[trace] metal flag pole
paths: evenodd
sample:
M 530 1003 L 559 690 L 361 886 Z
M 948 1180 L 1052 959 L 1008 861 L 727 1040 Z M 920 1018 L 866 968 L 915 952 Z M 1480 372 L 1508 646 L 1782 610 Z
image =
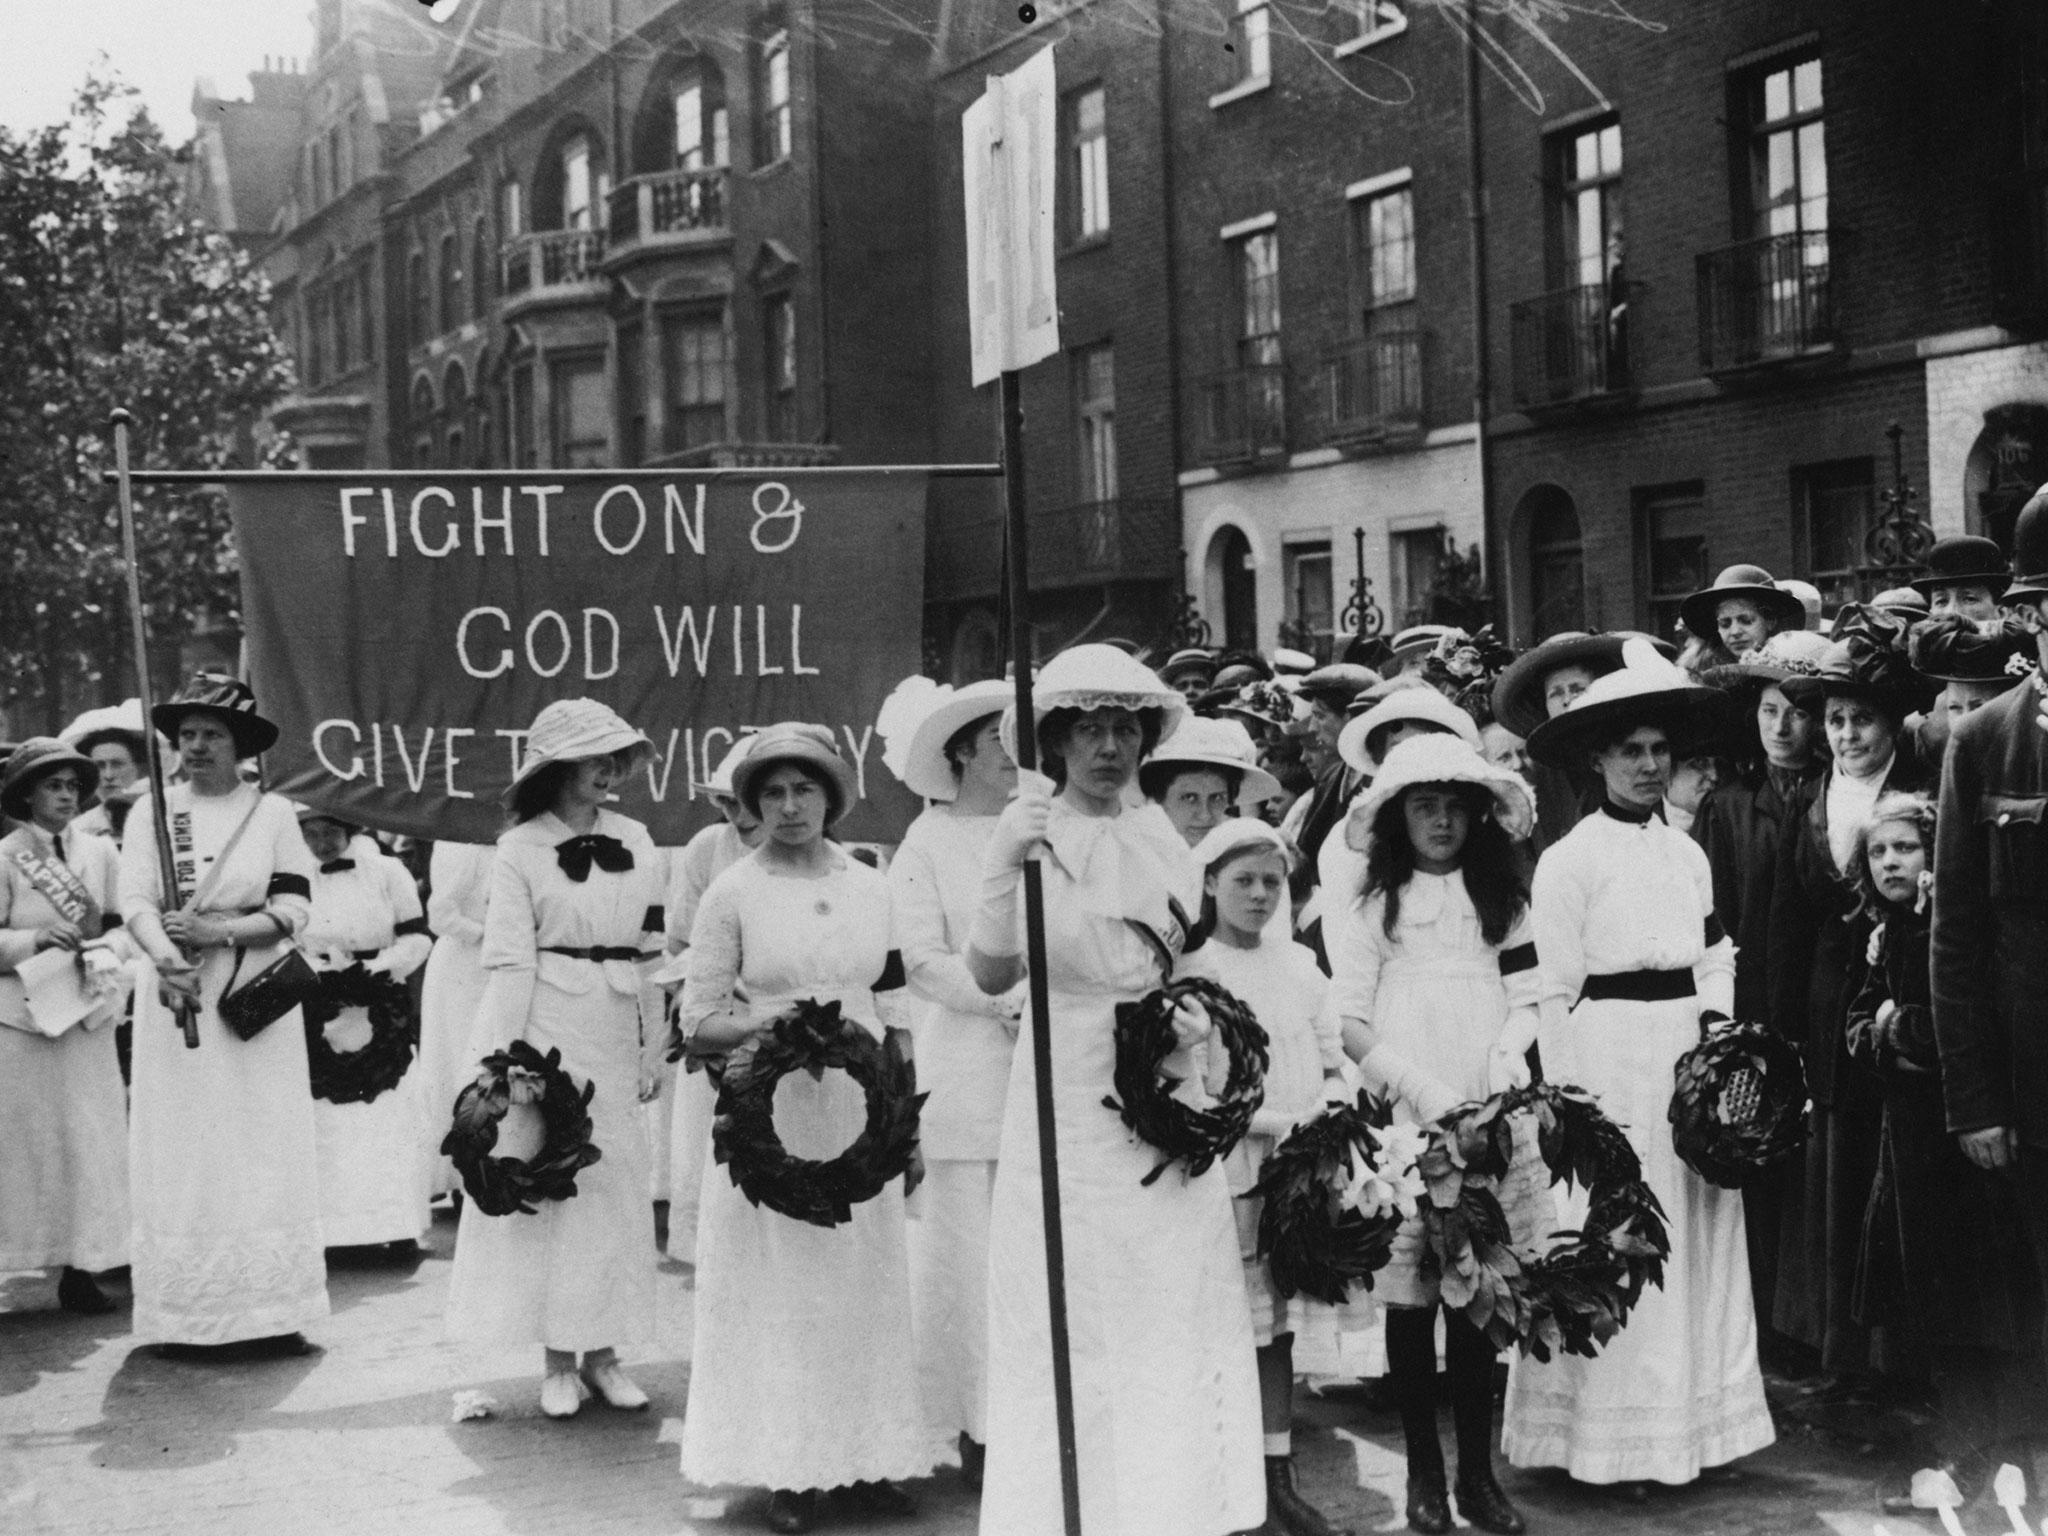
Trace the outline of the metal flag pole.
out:
M 1065 1536 L 1081 1536 L 1077 1443 L 1073 1398 L 1053 1083 L 1043 881 L 1041 864 L 1035 856 L 1023 864 L 1027 969 L 1032 1017 L 1032 1043 L 1053 1381 Z M 1025 510 L 1021 395 L 1018 371 L 1011 369 L 1000 373 L 1000 401 L 1007 542 L 1007 570 L 1016 702 L 1016 759 L 1019 772 L 1034 770 L 1038 763 L 1032 700 L 1032 646 L 1029 621 L 1027 531 Z
M 137 551 L 128 434 L 133 418 L 126 409 L 116 408 L 111 417 L 116 453 L 116 477 L 138 696 L 143 722 L 146 768 L 152 800 L 151 820 L 165 907 L 182 905 L 168 823 L 165 776 L 159 739 L 152 715 L 153 701 Z M 173 1011 L 187 1048 L 196 1049 L 199 1044 L 196 1006 L 181 997 Z

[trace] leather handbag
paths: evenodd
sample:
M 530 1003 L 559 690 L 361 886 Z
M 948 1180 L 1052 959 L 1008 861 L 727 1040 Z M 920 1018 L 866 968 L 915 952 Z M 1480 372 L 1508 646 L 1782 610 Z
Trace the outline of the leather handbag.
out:
M 235 966 L 217 1006 L 222 1021 L 240 1040 L 249 1041 L 278 1018 L 312 1000 L 321 991 L 318 975 L 296 947 L 287 948 L 287 952 L 238 989 L 234 985 L 247 951 L 237 946 Z

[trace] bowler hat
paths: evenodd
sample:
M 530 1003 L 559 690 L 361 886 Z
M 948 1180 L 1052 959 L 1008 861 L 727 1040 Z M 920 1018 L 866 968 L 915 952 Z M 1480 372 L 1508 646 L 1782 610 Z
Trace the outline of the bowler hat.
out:
M 221 674 L 199 672 L 169 700 L 153 706 L 150 717 L 156 729 L 175 742 L 182 719 L 191 714 L 203 714 L 220 722 L 230 732 L 238 758 L 255 757 L 274 744 L 280 732 L 276 724 L 258 713 L 255 694 L 240 680 Z
M 1752 564 L 1737 564 L 1723 569 L 1709 587 L 1693 593 L 1681 603 L 1680 616 L 1690 634 L 1711 641 L 1717 633 L 1717 616 L 1720 603 L 1737 598 L 1750 601 L 1780 629 L 1805 629 L 1808 614 L 1800 597 L 1781 588 L 1766 569 Z
M 2002 596 L 2012 581 L 2012 569 L 1995 541 L 1978 535 L 1959 535 L 1941 539 L 1928 551 L 1926 573 L 1910 583 L 1914 590 L 1930 597 L 1939 586 L 1980 585 L 1989 588 L 1994 599 Z
M 2048 595 L 2048 485 L 2036 491 L 2020 510 L 2014 526 L 2014 569 L 2017 573 L 2003 594 L 2004 599 L 2037 602 Z
M 99 771 L 91 759 L 55 737 L 33 737 L 16 747 L 0 771 L 0 812 L 17 820 L 29 820 L 30 800 L 35 784 L 48 774 L 62 767 L 73 767 L 80 777 L 81 802 L 96 789 Z

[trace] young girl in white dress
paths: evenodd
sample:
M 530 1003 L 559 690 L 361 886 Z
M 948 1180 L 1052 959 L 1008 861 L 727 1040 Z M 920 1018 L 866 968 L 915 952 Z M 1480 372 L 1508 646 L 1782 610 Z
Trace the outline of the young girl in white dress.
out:
M 1357 1309 L 1338 1309 L 1306 1297 L 1279 1298 L 1255 1244 L 1262 1201 L 1250 1195 L 1274 1149 L 1295 1127 L 1318 1114 L 1327 1099 L 1346 1099 L 1344 1050 L 1336 1017 L 1325 1006 L 1329 986 L 1310 949 L 1273 930 L 1274 914 L 1287 911 L 1292 852 L 1277 830 L 1247 815 L 1223 820 L 1194 847 L 1195 860 L 1204 870 L 1204 922 L 1211 936 L 1202 950 L 1221 985 L 1250 1008 L 1268 1036 L 1269 1061 L 1261 1106 L 1253 1115 L 1250 1132 L 1224 1162 L 1235 1210 L 1259 1373 L 1269 1527 L 1289 1536 L 1335 1536 L 1335 1528 L 1296 1488 L 1291 1436 L 1294 1375 L 1335 1373 L 1340 1322 L 1357 1326 L 1372 1307 L 1361 1288 Z M 1212 1090 L 1221 1085 L 1229 1061 L 1225 1052 L 1211 1049 L 1206 1073 Z
M 1328 930 L 1337 1013 L 1369 1086 L 1392 1096 L 1397 1121 L 1428 1124 L 1459 1105 L 1529 1081 L 1525 1055 L 1537 1032 L 1537 974 L 1528 903 L 1511 842 L 1534 822 L 1533 798 L 1518 775 L 1487 763 L 1469 743 L 1454 735 L 1425 733 L 1388 750 L 1372 788 L 1353 810 L 1343 834 L 1364 856 L 1363 888 L 1335 910 Z M 1422 1268 L 1422 1220 L 1410 1216 L 1398 1232 L 1392 1259 L 1374 1278 L 1373 1293 L 1386 1309 L 1386 1345 L 1407 1448 L 1407 1520 L 1416 1532 L 1448 1532 L 1452 1521 L 1436 1412 L 1438 1282 Z M 1445 1310 L 1445 1349 L 1458 1454 L 1455 1494 L 1463 1519 L 1484 1531 L 1514 1533 L 1523 1521 L 1496 1481 L 1492 1464 L 1494 1347 L 1462 1313 Z M 1548 1198 L 1533 1135 L 1523 1124 L 1508 1175 L 1497 1192 L 1517 1247 L 1527 1248 L 1548 1230 Z

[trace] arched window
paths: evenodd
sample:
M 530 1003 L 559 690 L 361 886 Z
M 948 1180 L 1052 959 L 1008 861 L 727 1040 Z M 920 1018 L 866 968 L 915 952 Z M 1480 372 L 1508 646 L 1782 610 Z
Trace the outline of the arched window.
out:
M 471 317 L 479 321 L 484 320 L 490 285 L 488 276 L 490 271 L 486 220 L 478 215 L 472 226 L 470 269 L 470 291 Z
M 1256 576 L 1250 542 L 1242 530 L 1231 524 L 1220 530 L 1211 540 L 1205 561 L 1210 614 L 1221 615 L 1224 647 L 1250 650 L 1257 648 Z
M 443 467 L 456 468 L 467 464 L 466 439 L 468 407 L 468 392 L 465 374 L 459 364 L 451 364 L 444 377 L 442 396 L 442 449 L 440 462 Z
M 590 230 L 604 224 L 603 199 L 608 188 L 602 146 L 588 128 L 569 128 L 541 158 L 534 175 L 532 219 L 534 230 Z
M 463 318 L 462 295 L 463 274 L 461 268 L 460 245 L 456 234 L 451 230 L 443 234 L 439 242 L 439 331 L 445 332 L 458 326 Z
M 1575 503 L 1569 494 L 1555 485 L 1538 485 L 1525 494 L 1516 517 L 1524 531 L 1532 642 L 1560 632 L 1582 630 L 1586 627 L 1583 537 Z
M 427 259 L 424 251 L 416 248 L 409 254 L 407 264 L 407 296 L 410 344 L 418 346 L 431 337 L 431 295 L 429 289 L 427 270 Z
M 423 377 L 416 381 L 411 398 L 411 421 L 414 468 L 430 468 L 434 466 L 435 448 L 435 421 L 436 407 L 431 382 Z

